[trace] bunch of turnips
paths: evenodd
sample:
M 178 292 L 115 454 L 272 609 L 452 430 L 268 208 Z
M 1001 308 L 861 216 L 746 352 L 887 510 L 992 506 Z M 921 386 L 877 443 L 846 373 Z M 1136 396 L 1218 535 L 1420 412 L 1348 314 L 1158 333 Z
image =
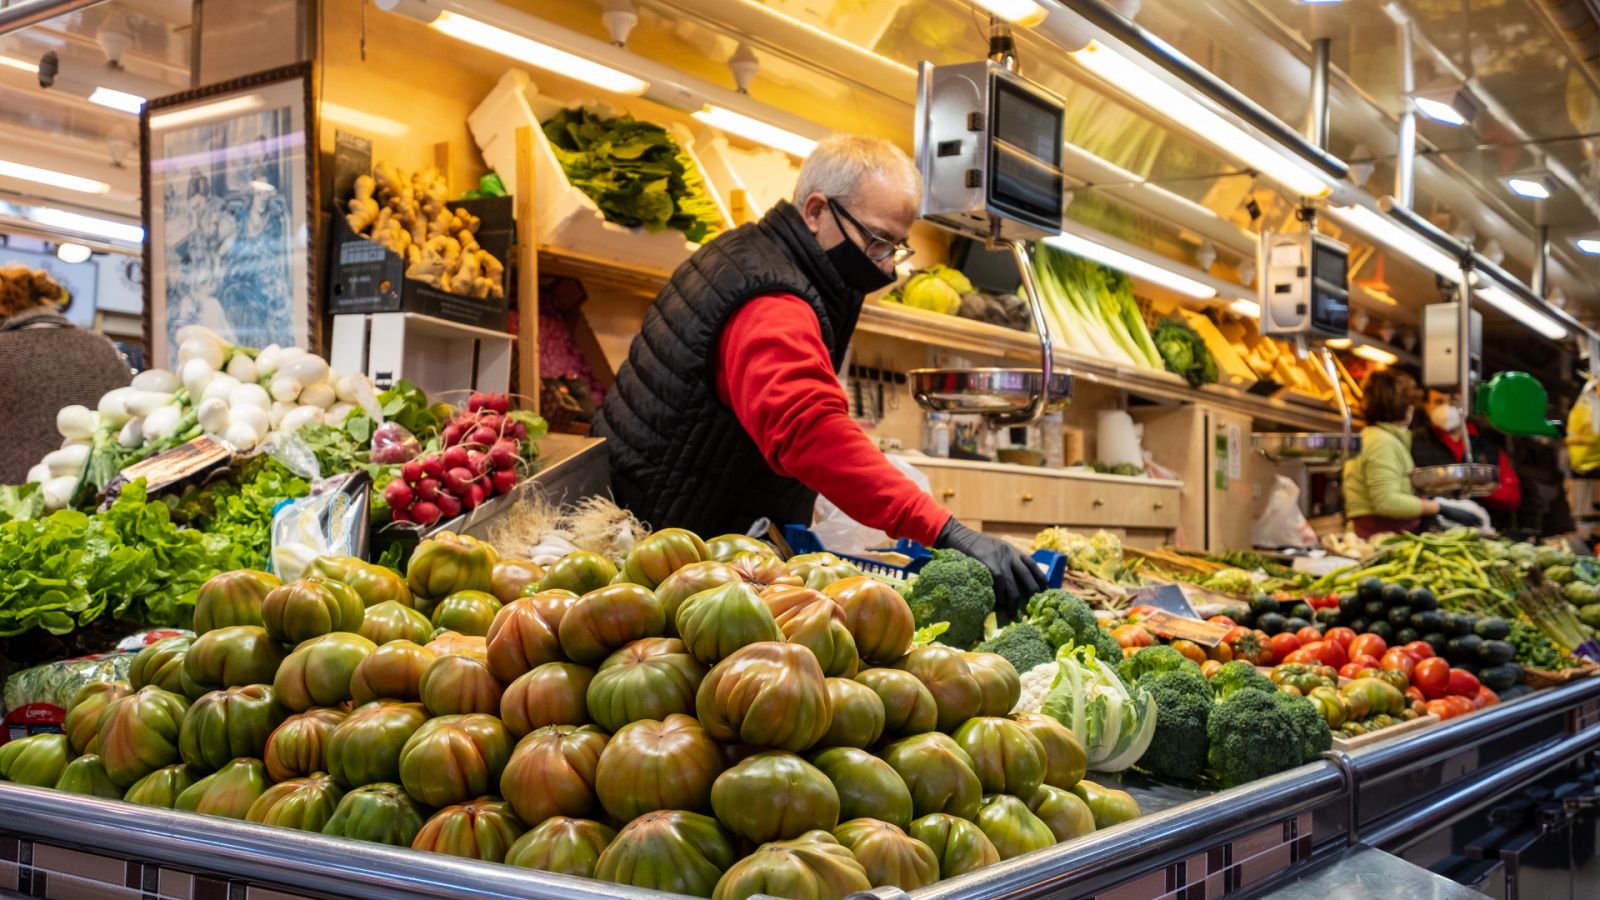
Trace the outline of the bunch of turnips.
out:
M 917 643 L 913 614 L 897 589 L 824 552 L 782 560 L 764 544 L 736 534 L 708 540 L 671 528 L 645 537 L 620 561 L 578 550 L 546 568 L 505 558 L 474 538 L 444 532 L 419 544 L 403 574 L 353 558 L 319 557 L 292 583 L 255 570 L 219 574 L 200 591 L 192 636 L 171 637 L 139 653 L 127 681 L 90 685 L 75 698 L 64 731 L 0 745 L 0 777 L 16 782 L 656 889 L 729 899 L 758 895 L 835 898 L 880 885 L 910 890 L 1078 837 L 1139 814 L 1127 794 L 1084 780 L 1087 754 L 1071 729 L 1047 715 L 1012 715 L 1021 691 L 1016 669 L 1001 656 Z M 474 409 L 477 423 L 501 413 Z

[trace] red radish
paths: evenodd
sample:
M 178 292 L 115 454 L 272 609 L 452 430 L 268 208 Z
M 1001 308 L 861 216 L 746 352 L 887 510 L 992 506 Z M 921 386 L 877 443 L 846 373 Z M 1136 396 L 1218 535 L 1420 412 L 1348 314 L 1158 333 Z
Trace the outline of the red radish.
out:
M 425 476 L 421 465 L 416 459 L 405 463 L 401 469 L 401 478 L 408 483 L 415 484 Z
M 486 488 L 483 484 L 475 482 L 469 486 L 467 496 L 463 498 L 463 506 L 467 509 L 474 509 L 483 503 L 488 496 L 488 492 Z
M 513 421 L 507 431 L 507 435 L 519 441 L 526 439 L 527 434 L 526 428 L 522 423 Z
M 448 519 L 452 519 L 461 514 L 462 508 L 461 500 L 454 495 L 444 492 L 440 492 L 436 502 L 443 516 Z
M 445 426 L 442 432 L 442 440 L 446 446 L 454 446 L 460 442 L 465 429 L 461 424 L 452 423 Z
M 465 443 L 478 445 L 482 447 L 487 447 L 492 445 L 500 436 L 496 430 L 484 426 L 480 426 L 473 430 Z
M 490 449 L 488 455 L 491 463 L 497 470 L 514 469 L 518 462 L 518 446 L 513 442 L 502 439 L 494 444 Z
M 420 500 L 430 502 L 435 502 L 439 492 L 439 480 L 430 478 L 425 478 L 417 482 L 415 489 L 416 497 Z
M 444 452 L 445 469 L 470 468 L 470 460 L 467 448 L 456 444 Z
M 434 524 L 440 519 L 441 509 L 435 504 L 426 502 L 418 502 L 411 511 L 416 522 L 425 526 Z
M 424 474 L 428 477 L 438 479 L 442 477 L 447 468 L 442 456 L 437 453 L 423 458 L 420 462 Z
M 390 481 L 384 491 L 384 496 L 391 509 L 404 509 L 411 506 L 414 498 L 414 493 L 411 487 L 401 480 Z
M 468 407 L 470 411 L 476 412 L 485 408 L 488 404 L 488 395 L 481 392 L 474 392 L 469 396 Z
M 391 507 L 391 517 L 393 521 L 409 523 L 415 521 L 409 509 L 396 507 Z
M 478 450 L 468 450 L 469 467 L 476 475 L 483 475 L 488 473 L 493 467 L 487 454 Z
M 505 393 L 495 393 L 488 396 L 486 405 L 492 410 L 503 415 L 509 411 L 510 407 L 510 399 Z
M 474 478 L 473 471 L 464 467 L 456 467 L 448 470 L 445 474 L 443 480 L 443 486 L 449 493 L 454 495 L 459 499 L 464 499 Z
M 491 482 L 496 494 L 506 494 L 515 488 L 517 481 L 517 473 L 512 469 L 498 469 L 491 474 Z

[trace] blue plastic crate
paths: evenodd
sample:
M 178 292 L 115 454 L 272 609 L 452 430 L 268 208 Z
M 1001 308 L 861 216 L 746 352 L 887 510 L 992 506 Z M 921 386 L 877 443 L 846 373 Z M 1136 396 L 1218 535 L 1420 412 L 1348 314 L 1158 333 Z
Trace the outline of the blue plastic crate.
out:
M 874 559 L 828 551 L 810 528 L 799 525 L 786 525 L 783 529 L 784 539 L 796 554 L 829 552 L 852 563 L 867 574 L 906 580 L 913 578 L 932 557 L 932 552 L 919 542 L 906 539 L 898 539 L 893 547 L 872 549 L 901 554 L 911 559 L 907 566 L 897 566 Z M 1061 587 L 1066 570 L 1066 556 L 1051 550 L 1036 550 L 1032 557 L 1043 573 L 1049 586 Z

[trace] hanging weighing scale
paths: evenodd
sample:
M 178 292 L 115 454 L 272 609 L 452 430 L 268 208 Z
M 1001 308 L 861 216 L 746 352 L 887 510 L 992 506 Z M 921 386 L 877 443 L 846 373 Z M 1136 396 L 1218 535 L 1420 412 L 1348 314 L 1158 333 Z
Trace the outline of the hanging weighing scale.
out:
M 1349 301 L 1348 246 L 1315 231 L 1313 216 L 1306 211 L 1307 230 L 1299 233 L 1262 233 L 1258 251 L 1260 330 L 1264 337 L 1289 340 L 1300 359 L 1315 351 L 1334 392 L 1343 421 L 1343 433 L 1310 433 L 1264 432 L 1251 435 L 1254 448 L 1272 462 L 1298 462 L 1310 465 L 1336 465 L 1359 452 L 1359 439 L 1352 431 L 1352 416 L 1337 366 L 1326 341 L 1348 337 Z
M 1040 346 L 1039 368 L 963 368 L 915 369 L 908 373 L 916 401 L 926 409 L 943 413 L 981 415 L 991 427 L 1028 424 L 1069 404 L 1072 375 L 1055 370 L 1047 323 L 1025 242 L 1060 233 L 1064 207 L 1063 155 L 1065 100 L 1019 75 L 1008 27 L 996 24 L 991 39 L 991 58 L 980 62 L 940 66 L 924 62 L 919 66 L 915 140 L 916 158 L 925 186 L 920 216 L 944 228 L 984 242 L 990 249 L 1008 248 L 1018 267 Z

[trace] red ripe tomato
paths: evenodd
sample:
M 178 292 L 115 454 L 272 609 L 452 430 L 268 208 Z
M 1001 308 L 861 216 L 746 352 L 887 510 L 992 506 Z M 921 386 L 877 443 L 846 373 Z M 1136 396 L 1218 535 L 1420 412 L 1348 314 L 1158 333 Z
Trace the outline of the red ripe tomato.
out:
M 1269 641 L 1275 662 L 1284 662 L 1289 655 L 1300 648 L 1302 642 L 1295 634 L 1284 632 L 1272 636 Z
M 1368 656 L 1380 660 L 1388 648 L 1386 641 L 1378 635 L 1368 633 L 1358 635 L 1352 642 L 1348 650 L 1350 657 Z
M 1416 662 L 1400 648 L 1392 648 L 1387 650 L 1380 661 L 1380 667 L 1385 670 L 1402 672 L 1409 680 L 1414 670 Z
M 1339 675 L 1343 678 L 1352 680 L 1362 677 L 1362 673 L 1367 667 L 1358 662 L 1350 662 L 1339 668 Z
M 1476 705 L 1481 708 L 1498 704 L 1500 700 L 1497 693 L 1486 686 L 1481 685 L 1476 700 Z
M 1427 642 L 1419 640 L 1402 645 L 1401 649 L 1415 661 L 1419 661 L 1430 658 L 1435 656 L 1433 649 Z
M 1346 664 L 1349 660 L 1345 647 L 1336 641 L 1331 641 L 1324 639 L 1324 647 L 1320 654 L 1324 664 L 1335 668 L 1339 668 Z
M 1450 667 L 1446 660 L 1435 656 L 1417 661 L 1410 677 L 1412 683 L 1427 699 L 1432 700 L 1445 696 L 1448 691 L 1450 675 Z
M 1207 621 L 1214 624 L 1220 624 L 1232 627 L 1238 625 L 1232 618 L 1224 615 L 1217 615 L 1208 618 Z
M 1435 715 L 1442 720 L 1448 720 L 1458 714 L 1456 707 L 1448 701 L 1448 699 L 1441 698 L 1427 701 L 1426 705 L 1426 709 L 1428 713 Z
M 1146 604 L 1142 604 L 1133 607 L 1128 611 L 1127 619 L 1131 622 L 1136 622 L 1148 618 L 1157 611 L 1157 607 Z
M 1314 626 L 1309 625 L 1300 629 L 1295 633 L 1303 645 L 1309 643 L 1322 640 L 1324 635 Z
M 1414 685 L 1407 687 L 1404 692 L 1406 698 L 1414 703 L 1419 702 L 1425 702 L 1427 698 L 1419 688 Z
M 1337 642 L 1346 650 L 1347 654 L 1351 645 L 1356 637 L 1356 633 L 1351 629 L 1347 627 L 1336 627 L 1331 629 L 1324 635 L 1324 639 Z
M 1315 665 L 1321 664 L 1319 660 L 1313 652 L 1307 647 L 1301 647 L 1291 652 L 1280 660 L 1280 664 L 1292 664 Z
M 1473 699 L 1464 696 L 1453 695 L 1442 698 L 1441 702 L 1445 703 L 1453 710 L 1455 715 L 1460 715 L 1472 712 L 1477 709 Z
M 1470 698 L 1477 696 L 1481 686 L 1476 676 L 1464 669 L 1449 669 L 1446 692 L 1449 695 Z
M 1367 655 L 1358 655 L 1354 653 L 1349 653 L 1349 659 L 1351 664 L 1358 664 L 1363 668 L 1374 669 L 1378 669 L 1380 664 L 1380 658 Z

